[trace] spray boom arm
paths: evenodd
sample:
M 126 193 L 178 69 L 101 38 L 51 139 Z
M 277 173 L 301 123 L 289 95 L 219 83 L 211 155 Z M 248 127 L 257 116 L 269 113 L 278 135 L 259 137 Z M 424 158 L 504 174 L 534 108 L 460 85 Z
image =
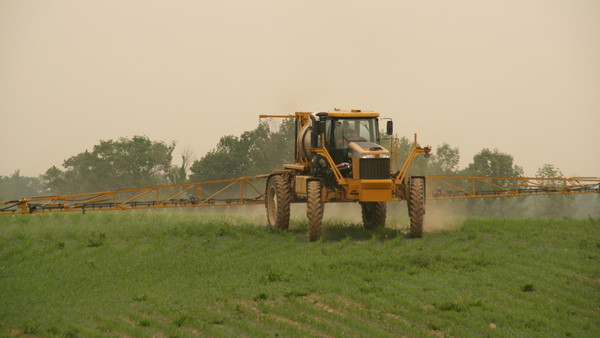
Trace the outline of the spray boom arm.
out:
M 397 186 L 402 183 L 406 177 L 407 172 L 412 160 L 420 154 L 424 153 L 425 158 L 430 156 L 431 148 L 430 146 L 424 147 L 419 147 L 417 143 L 417 135 L 415 132 L 414 137 L 414 141 L 413 146 L 410 153 L 402 167 L 400 171 L 395 175 L 394 182 Z

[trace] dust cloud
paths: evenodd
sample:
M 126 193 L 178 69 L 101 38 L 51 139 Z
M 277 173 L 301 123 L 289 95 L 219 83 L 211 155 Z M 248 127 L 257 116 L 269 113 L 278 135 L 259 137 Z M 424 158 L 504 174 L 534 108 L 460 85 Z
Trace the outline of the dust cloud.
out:
M 438 232 L 444 230 L 458 230 L 466 217 L 461 209 L 454 205 L 437 201 L 428 201 L 425 218 L 424 231 L 430 233 Z M 264 205 L 247 205 L 245 206 L 230 206 L 202 208 L 199 212 L 209 215 L 222 215 L 227 222 L 240 225 L 247 224 L 260 226 L 267 224 L 266 211 Z M 323 222 L 328 223 L 344 224 L 348 226 L 362 226 L 361 206 L 357 203 L 326 203 L 324 213 Z M 409 221 L 406 202 L 389 202 L 386 226 L 387 228 L 408 231 Z M 292 203 L 291 208 L 291 222 L 306 223 L 306 203 Z M 193 211 L 198 212 L 198 208 Z
M 426 207 L 426 212 L 424 222 L 424 232 L 433 233 L 445 230 L 459 230 L 466 218 L 462 209 L 447 203 L 438 203 L 438 201 L 428 201 Z
M 552 215 L 544 211 L 548 208 L 540 208 L 550 201 L 544 196 L 537 196 L 529 197 L 462 200 L 427 200 L 426 205 L 426 212 L 424 222 L 424 232 L 429 233 L 459 230 L 467 218 L 474 217 L 508 218 L 512 217 L 529 218 L 587 218 L 600 216 L 600 195 L 592 194 L 583 196 L 549 196 L 557 198 L 564 197 L 560 206 L 565 209 Z M 183 209 L 190 212 L 220 217 L 229 224 L 242 225 L 267 226 L 267 219 L 265 205 L 228 206 Z M 323 222 L 328 223 L 333 223 L 346 226 L 362 226 L 361 206 L 357 203 L 326 203 Z M 406 202 L 388 202 L 386 228 L 408 232 L 409 220 Z M 306 224 L 306 203 L 292 203 L 291 208 L 291 223 Z

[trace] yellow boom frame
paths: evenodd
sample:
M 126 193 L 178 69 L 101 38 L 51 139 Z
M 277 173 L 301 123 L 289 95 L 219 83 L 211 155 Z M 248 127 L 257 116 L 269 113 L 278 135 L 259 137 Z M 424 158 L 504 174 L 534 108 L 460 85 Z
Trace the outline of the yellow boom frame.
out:
M 15 214 L 109 210 L 122 210 L 243 205 L 263 204 L 265 194 L 254 182 L 274 174 L 290 174 L 296 171 L 305 172 L 310 166 L 310 160 L 298 154 L 293 164 L 284 164 L 284 169 L 263 175 L 190 183 L 69 195 L 51 195 L 0 202 L 0 215 Z M 600 179 L 595 177 L 553 178 L 507 177 L 442 176 L 426 176 L 426 198 L 431 199 L 452 199 L 546 195 L 596 193 L 600 193 Z M 414 158 L 423 153 L 427 155 L 431 151 L 431 147 L 419 147 L 415 133 L 413 146 L 401 169 L 390 179 L 352 179 L 343 177 L 323 144 L 318 148 L 310 149 L 310 152 L 322 155 L 328 162 L 342 190 L 328 189 L 323 195 L 324 201 L 383 201 L 395 199 L 408 200 L 408 186 L 405 182 L 409 166 Z M 302 129 L 309 121 L 311 112 L 298 112 L 294 115 L 260 115 L 260 118 L 295 118 L 298 125 L 297 130 Z M 334 111 L 327 114 L 336 117 L 378 117 L 379 113 L 356 111 Z M 214 193 L 207 197 L 202 196 L 206 186 L 213 186 Z M 240 187 L 236 197 L 226 197 L 226 192 L 230 196 L 236 185 Z M 186 198 L 181 198 L 184 193 L 191 195 Z M 392 156 L 396 155 L 397 151 L 391 150 Z M 322 141 L 326 135 L 321 134 Z
M 268 177 L 268 175 L 261 175 L 257 176 L 182 184 L 157 186 L 144 188 L 126 189 L 70 195 L 57 195 L 41 196 L 10 201 L 0 203 L 0 215 L 15 214 L 86 211 L 146 209 L 219 206 L 247 205 L 260 204 L 264 203 L 264 192 L 258 189 L 254 181 Z M 226 185 L 207 197 L 203 197 L 205 186 L 221 187 L 219 186 Z M 240 190 L 235 193 L 237 197 L 224 197 L 226 192 L 233 191 L 237 185 Z M 189 192 L 193 193 L 192 197 L 182 198 L 182 195 Z M 248 187 L 255 196 L 248 196 Z

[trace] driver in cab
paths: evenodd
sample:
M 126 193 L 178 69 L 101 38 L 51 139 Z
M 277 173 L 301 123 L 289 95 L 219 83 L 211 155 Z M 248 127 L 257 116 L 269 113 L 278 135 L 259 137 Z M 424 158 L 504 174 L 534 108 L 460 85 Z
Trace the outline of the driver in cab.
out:
M 352 129 L 348 121 L 343 121 L 342 125 L 341 132 L 338 133 L 337 145 L 341 148 L 346 148 L 348 147 L 348 143 L 354 140 L 357 136 L 356 130 Z

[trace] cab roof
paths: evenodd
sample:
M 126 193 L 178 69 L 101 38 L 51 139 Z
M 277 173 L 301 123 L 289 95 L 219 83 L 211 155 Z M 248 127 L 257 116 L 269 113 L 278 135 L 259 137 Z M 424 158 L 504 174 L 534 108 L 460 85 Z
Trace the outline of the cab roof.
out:
M 328 111 L 327 114 L 330 117 L 352 118 L 358 118 L 365 117 L 363 118 L 372 117 L 379 117 L 379 113 L 377 112 L 372 111 L 352 110 L 336 110 L 332 111 Z

